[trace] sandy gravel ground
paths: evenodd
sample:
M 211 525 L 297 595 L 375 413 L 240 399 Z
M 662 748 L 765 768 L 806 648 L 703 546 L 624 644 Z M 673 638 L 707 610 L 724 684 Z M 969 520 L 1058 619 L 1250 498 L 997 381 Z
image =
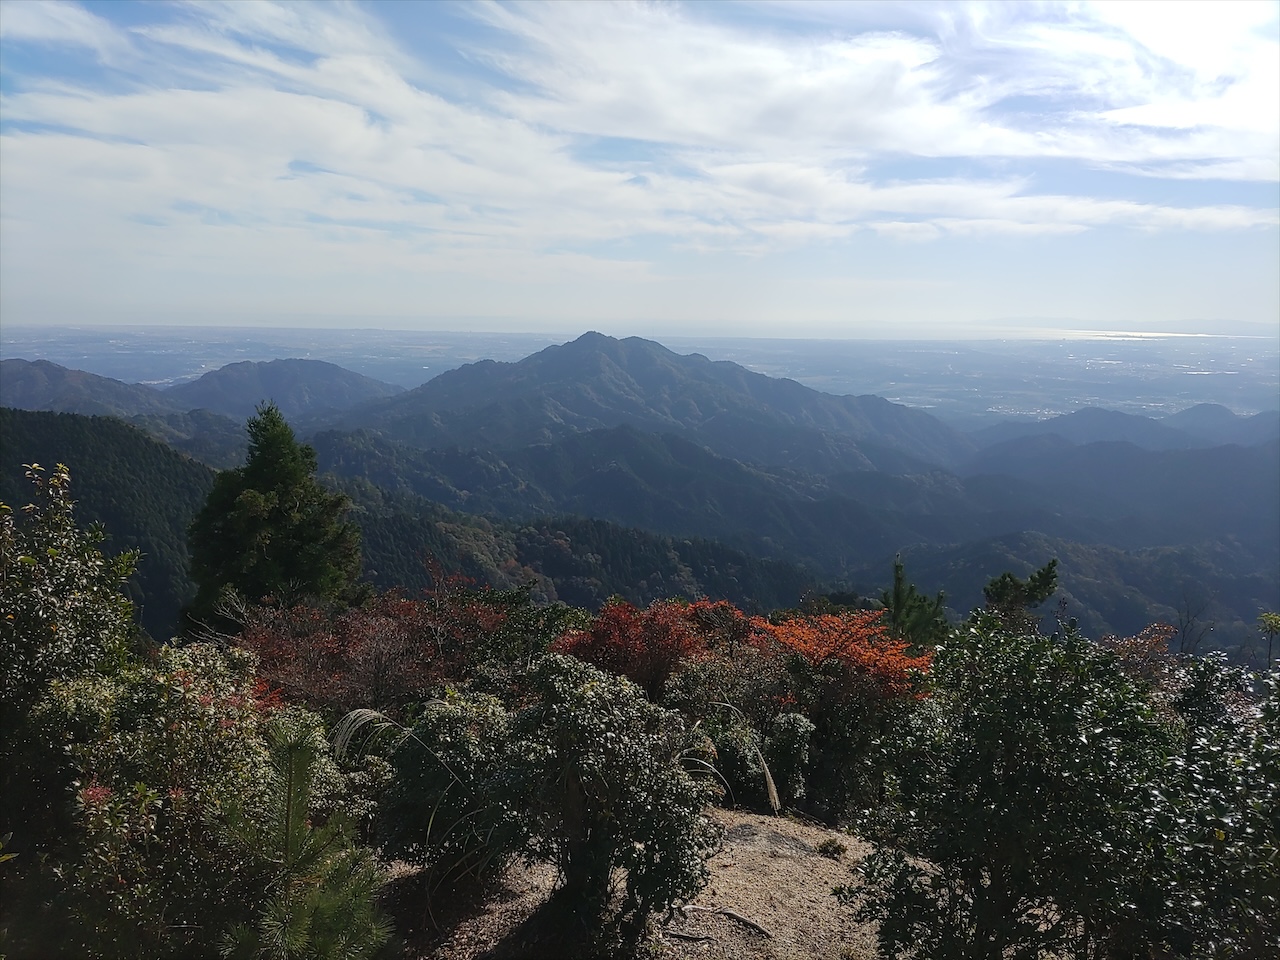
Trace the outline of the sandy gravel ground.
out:
M 709 860 L 710 883 L 686 912 L 658 925 L 638 956 L 662 960 L 874 960 L 874 929 L 854 923 L 849 911 L 838 904 L 830 892 L 835 885 L 853 882 L 849 866 L 868 849 L 853 837 L 789 818 L 718 809 L 711 813 L 726 829 L 725 846 Z M 548 866 L 516 864 L 483 895 L 438 906 L 434 919 L 407 915 L 404 909 L 396 910 L 398 926 L 407 933 L 405 957 L 428 960 L 577 960 L 571 944 L 575 919 L 546 908 L 555 887 L 555 871 Z M 848 849 L 838 860 L 817 852 L 824 840 L 836 840 Z M 401 879 L 405 901 L 412 897 L 412 876 Z

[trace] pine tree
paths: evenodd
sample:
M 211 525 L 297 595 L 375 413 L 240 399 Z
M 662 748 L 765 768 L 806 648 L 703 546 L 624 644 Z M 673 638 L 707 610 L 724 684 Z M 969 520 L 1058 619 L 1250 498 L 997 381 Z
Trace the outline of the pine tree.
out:
M 315 450 L 299 442 L 278 408 L 267 402 L 248 420 L 249 454 L 244 467 L 219 473 L 208 500 L 190 527 L 192 574 L 200 589 L 191 612 L 198 617 L 209 617 L 224 588 L 231 587 L 251 603 L 270 595 L 286 603 L 304 597 L 330 600 L 339 599 L 349 592 L 360 571 L 360 541 L 357 527 L 344 519 L 350 503 L 345 496 L 327 491 L 315 478 L 317 466 Z
M 1007 571 L 993 579 L 984 587 L 986 610 L 996 616 L 1005 628 L 1013 630 L 1035 630 L 1040 620 L 1029 612 L 1030 608 L 1040 605 L 1052 596 L 1058 585 L 1057 569 L 1058 561 L 1055 557 L 1024 580 Z
M 899 557 L 894 560 L 892 588 L 881 593 L 881 601 L 884 606 L 883 622 L 893 638 L 908 641 L 917 646 L 933 646 L 945 636 L 948 626 L 944 610 L 945 596 L 941 591 L 933 599 L 919 593 L 914 584 L 906 580 L 903 561 Z
M 256 923 L 237 926 L 224 935 L 221 953 L 230 960 L 362 960 L 376 955 L 392 934 L 391 924 L 375 905 L 386 878 L 370 850 L 353 844 L 348 825 L 338 815 L 316 826 L 312 806 L 318 759 L 328 746 L 318 728 L 299 715 L 286 713 L 277 718 L 267 731 L 271 748 L 273 775 L 269 782 L 270 812 L 260 822 L 243 816 L 233 820 L 232 833 L 249 849 L 264 857 L 271 865 L 273 875 Z

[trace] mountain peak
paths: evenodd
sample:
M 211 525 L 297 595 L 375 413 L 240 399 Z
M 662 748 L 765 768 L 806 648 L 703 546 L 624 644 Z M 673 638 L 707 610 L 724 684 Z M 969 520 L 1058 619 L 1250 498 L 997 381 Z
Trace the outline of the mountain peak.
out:
M 33 361 L 17 358 L 0 360 L 0 405 L 26 410 L 71 412 L 90 415 L 131 416 L 141 414 L 153 415 L 176 412 L 177 408 L 165 395 L 147 386 L 127 383 L 78 370 L 70 369 L 43 359 Z
M 815 391 L 791 380 L 770 378 L 728 361 L 714 363 L 699 355 L 683 356 L 656 342 L 634 336 L 620 340 L 591 330 L 568 343 L 548 347 L 515 363 L 471 364 L 445 373 L 404 395 L 353 412 L 344 423 L 384 430 L 387 435 L 426 448 L 458 444 L 476 448 L 511 449 L 578 433 L 629 424 L 645 432 L 677 433 L 695 440 L 722 455 L 749 462 L 808 463 L 815 457 L 843 469 L 869 469 L 870 461 L 857 447 L 864 441 L 933 464 L 957 463 L 973 449 L 968 441 L 929 415 L 879 398 L 840 397 Z
M 260 401 L 273 400 L 287 417 L 342 410 L 370 400 L 388 397 L 403 392 L 401 388 L 375 380 L 325 361 L 297 358 L 287 358 L 268 361 L 242 361 L 229 364 L 205 374 L 195 381 L 170 388 L 164 395 L 185 405 L 184 409 L 199 407 L 239 419 L 251 415 Z

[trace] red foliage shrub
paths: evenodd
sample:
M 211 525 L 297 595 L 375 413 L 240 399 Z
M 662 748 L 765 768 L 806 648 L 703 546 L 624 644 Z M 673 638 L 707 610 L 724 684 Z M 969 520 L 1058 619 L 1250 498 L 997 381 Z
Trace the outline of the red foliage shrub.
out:
M 1175 659 L 1170 652 L 1170 644 L 1179 631 L 1173 626 L 1162 623 L 1153 623 L 1144 627 L 1138 634 L 1128 637 L 1119 637 L 1109 634 L 1101 638 L 1098 645 L 1111 651 L 1116 655 L 1123 670 L 1134 679 L 1160 683 L 1167 679 L 1173 667 Z
M 684 617 L 699 635 L 708 650 L 722 650 L 731 655 L 743 645 L 749 642 L 755 630 L 752 619 L 727 600 L 713 601 L 703 599 L 687 605 L 684 610 Z
M 611 602 L 602 609 L 587 629 L 574 629 L 566 632 L 551 646 L 552 652 L 566 653 L 608 671 L 628 677 L 642 687 L 651 701 L 657 701 L 661 696 L 664 685 L 681 661 L 705 651 L 706 641 L 689 621 L 691 605 L 671 600 L 654 601 L 647 609 L 641 610 L 626 601 Z
M 834 824 L 856 807 L 866 807 L 882 800 L 888 759 L 879 745 L 918 690 L 915 674 L 928 668 L 932 655 L 910 656 L 910 643 L 891 639 L 877 612 L 851 611 L 843 613 L 802 616 L 774 624 L 756 618 L 754 642 L 786 652 L 800 710 L 813 724 L 811 769 L 806 773 L 808 797 L 814 811 Z
M 390 710 L 427 697 L 442 680 L 467 675 L 469 658 L 503 627 L 508 617 L 508 607 L 490 601 L 488 590 L 478 590 L 462 578 L 447 578 L 421 600 L 410 600 L 393 593 L 377 596 L 360 607 L 334 613 L 307 606 L 255 608 L 239 642 L 259 656 L 259 678 L 287 699 L 303 702 L 317 709 L 345 711 L 359 706 Z

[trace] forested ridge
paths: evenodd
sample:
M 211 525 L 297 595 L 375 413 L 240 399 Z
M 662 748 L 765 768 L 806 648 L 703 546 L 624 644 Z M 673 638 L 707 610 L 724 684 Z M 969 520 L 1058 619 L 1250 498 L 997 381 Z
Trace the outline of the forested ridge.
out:
M 182 605 L 194 595 L 186 530 L 212 487 L 215 471 L 113 418 L 0 408 L 0 500 L 18 509 L 31 499 L 22 465 L 35 463 L 50 468 L 63 462 L 75 476 L 79 518 L 86 523 L 101 522 L 108 534 L 107 549 L 115 553 L 135 549 L 142 553 L 136 576 L 129 581 L 129 595 L 136 603 L 142 625 L 155 636 L 164 639 L 176 629 Z
M 353 515 L 364 536 L 365 571 L 370 581 L 382 588 L 401 587 L 412 592 L 431 583 L 431 574 L 422 561 L 428 557 L 450 572 L 457 572 L 498 588 L 534 581 L 537 596 L 595 609 L 615 595 L 639 603 L 670 596 L 716 596 L 756 610 L 792 605 L 817 588 L 818 580 L 810 570 L 784 561 L 761 559 L 711 540 L 673 538 L 584 517 L 535 517 L 524 523 L 503 522 L 450 511 L 410 494 L 390 494 L 359 481 L 336 480 L 337 488 L 351 494 L 355 508 Z
M 379 588 L 418 591 L 432 580 L 424 560 L 430 559 L 446 573 L 462 573 L 494 587 L 509 588 L 536 580 L 539 597 L 560 598 L 594 609 L 614 594 L 641 603 L 667 596 L 717 596 L 756 610 L 792 605 L 818 584 L 815 574 L 795 564 L 760 559 L 709 540 L 657 535 L 603 521 L 574 517 L 531 517 L 527 523 L 515 523 L 454 511 L 412 493 L 384 491 L 366 481 L 333 477 L 327 481 L 353 498 L 352 518 L 363 534 L 363 565 L 368 580 Z M 112 550 L 137 549 L 143 553 L 129 588 L 144 627 L 157 639 L 167 638 L 179 628 L 179 611 L 195 597 L 195 586 L 189 574 L 188 528 L 212 487 L 215 473 L 202 463 L 152 439 L 133 427 L 111 418 L 0 408 L 4 469 L 0 476 L 0 498 L 14 506 L 24 503 L 23 463 L 67 464 L 77 478 L 78 509 L 84 521 L 104 523 Z
M 459 901 L 484 903 L 516 861 L 548 863 L 559 879 L 537 925 L 497 945 L 497 956 L 658 956 L 695 937 L 669 925 L 707 886 L 708 860 L 728 840 L 711 811 L 718 803 L 803 816 L 858 836 L 871 845 L 835 888 L 784 892 L 867 925 L 881 958 L 1252 958 L 1270 955 L 1280 939 L 1280 678 L 1171 650 L 1178 628 L 1154 623 L 1131 637 L 1086 637 L 1073 622 L 1045 615 L 1059 587 L 1059 562 L 989 580 L 979 609 L 948 625 L 941 597 L 918 591 L 899 562 L 876 604 L 837 592 L 758 616 L 720 599 L 609 600 L 595 610 L 535 597 L 537 581 L 495 590 L 431 564 L 425 592 L 376 591 L 359 583 L 357 501 L 317 482 L 315 452 L 300 443 L 274 406 L 250 419 L 246 466 L 222 475 L 190 525 L 197 618 L 167 644 L 138 633 L 126 592 L 136 555 L 106 556 L 101 535 L 80 525 L 67 468 L 28 468 L 25 508 L 0 507 L 0 810 L 0 945 L 11 957 L 418 957 L 443 949 Z M 608 524 L 575 531 L 595 562 L 629 570 Z M 1280 615 L 1268 611 L 1256 624 L 1269 658 L 1280 651 Z M 574 554 L 561 529 L 530 530 L 543 550 Z M 737 919 L 765 947 L 773 934 L 756 920 L 723 908 L 698 907 Z

